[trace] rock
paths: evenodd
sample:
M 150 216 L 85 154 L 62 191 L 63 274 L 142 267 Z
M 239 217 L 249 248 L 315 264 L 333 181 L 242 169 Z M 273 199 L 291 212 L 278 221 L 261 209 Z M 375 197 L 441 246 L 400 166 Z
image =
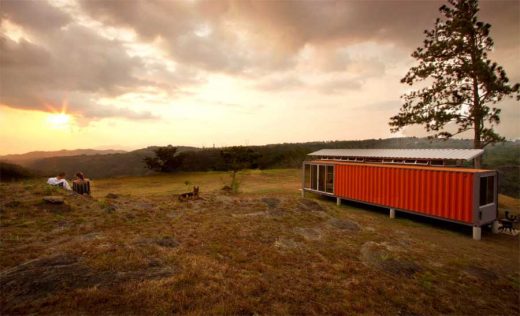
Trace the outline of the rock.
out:
M 232 188 L 229 186 L 225 185 L 225 186 L 221 188 L 222 191 L 226 193 L 230 193 L 232 192 Z
M 470 277 L 474 278 L 475 279 L 487 281 L 492 281 L 497 279 L 497 276 L 495 272 L 488 270 L 484 268 L 472 265 L 469 266 L 463 269 L 463 273 Z
M 179 244 L 179 242 L 172 237 L 163 237 L 163 238 L 155 240 L 155 243 L 158 245 L 162 247 L 173 248 L 177 247 Z
M 263 198 L 261 199 L 270 209 L 274 209 L 275 208 L 280 204 L 280 200 L 277 198 Z
M 360 250 L 360 259 L 365 265 L 388 273 L 397 275 L 410 276 L 421 270 L 420 267 L 415 263 L 409 260 L 402 258 L 398 258 L 395 253 L 394 253 L 388 249 L 387 245 L 381 243 L 381 244 L 370 241 L 363 244 Z
M 231 216 L 239 218 L 248 217 L 264 216 L 268 213 L 261 211 L 257 212 L 256 212 L 241 214 L 231 214 Z
M 104 197 L 111 199 L 116 199 L 120 196 L 118 195 L 113 193 L 109 193 Z
M 64 202 L 64 197 L 62 196 L 46 196 L 42 198 L 44 199 L 43 200 L 48 203 L 53 204 L 63 204 Z
M 2 290 L 2 300 L 7 303 L 2 305 L 3 314 L 15 314 L 7 312 L 9 309 L 31 301 L 46 297 L 51 293 L 69 291 L 76 289 L 95 287 L 111 288 L 115 285 L 122 284 L 132 281 L 154 280 L 172 276 L 175 270 L 172 266 L 162 266 L 159 262 L 150 267 L 127 271 L 95 270 L 80 258 L 69 254 L 56 254 L 52 256 L 38 258 L 0 272 L 0 282 Z
M 272 217 L 282 217 L 288 214 L 284 211 L 279 209 L 268 210 L 268 215 Z
M 114 205 L 110 204 L 108 204 L 104 206 L 104 210 L 108 213 L 112 213 L 116 211 L 117 209 Z
M 318 203 L 312 200 L 308 199 L 302 199 L 298 201 L 298 207 L 300 210 L 315 211 L 324 211 L 324 208 Z
M 273 243 L 276 248 L 283 249 L 298 249 L 303 247 L 302 243 L 294 241 L 294 240 L 281 237 Z
M 301 235 L 305 239 L 309 241 L 316 241 L 321 239 L 322 238 L 322 234 L 320 230 L 316 228 L 304 228 L 298 227 L 293 230 L 298 234 Z
M 149 245 L 154 244 L 162 247 L 169 248 L 173 248 L 177 247 L 180 243 L 175 239 L 173 237 L 167 236 L 168 237 L 158 238 L 147 238 L 141 239 L 136 242 L 136 244 L 141 245 Z
M 6 202 L 4 205 L 5 207 L 14 208 L 19 206 L 23 204 L 20 201 L 16 200 L 11 200 L 13 201 Z
M 328 221 L 328 223 L 332 226 L 341 230 L 353 232 L 356 232 L 360 230 L 360 229 L 359 225 L 355 222 L 350 220 L 344 219 L 339 219 L 333 218 Z

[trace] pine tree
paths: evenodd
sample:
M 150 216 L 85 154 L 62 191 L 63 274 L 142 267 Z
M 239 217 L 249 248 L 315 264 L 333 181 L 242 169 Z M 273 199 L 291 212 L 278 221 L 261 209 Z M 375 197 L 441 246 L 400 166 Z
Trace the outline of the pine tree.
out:
M 492 50 L 494 43 L 490 36 L 490 24 L 479 21 L 477 15 L 479 11 L 477 0 L 449 0 L 447 5 L 443 5 L 439 10 L 444 19 L 437 19 L 432 30 L 425 30 L 426 37 L 423 46 L 416 49 L 411 56 L 419 61 L 419 65 L 411 68 L 401 82 L 410 85 L 427 81 L 430 85 L 402 95 L 404 102 L 399 113 L 390 119 L 391 132 L 396 132 L 408 125 L 418 124 L 424 125 L 427 131 L 435 134 L 431 137 L 447 139 L 473 129 L 474 135 L 474 148 L 481 149 L 489 144 L 504 141 L 504 137 L 497 134 L 493 129 L 495 125 L 500 123 L 500 109 L 494 106 L 505 97 L 516 97 L 516 101 L 520 100 L 519 83 L 511 85 L 504 69 L 488 58 L 488 53 Z M 452 132 L 446 129 L 456 125 L 457 130 Z M 480 160 L 475 160 L 475 166 L 480 167 Z

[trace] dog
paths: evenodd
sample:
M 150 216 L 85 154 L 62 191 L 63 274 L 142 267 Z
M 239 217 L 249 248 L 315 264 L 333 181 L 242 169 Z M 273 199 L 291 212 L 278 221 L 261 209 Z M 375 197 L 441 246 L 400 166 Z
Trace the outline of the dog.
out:
M 183 193 L 179 195 L 178 199 L 181 201 L 192 199 L 198 199 L 199 197 L 199 188 L 198 186 L 194 186 L 192 192 Z
M 511 234 L 515 233 L 512 231 L 516 231 L 515 226 L 516 223 L 520 222 L 520 217 L 518 216 L 510 216 L 508 211 L 506 211 L 505 214 L 505 219 L 501 219 L 500 222 L 501 226 L 499 228 L 500 231 L 504 232 L 508 230 Z

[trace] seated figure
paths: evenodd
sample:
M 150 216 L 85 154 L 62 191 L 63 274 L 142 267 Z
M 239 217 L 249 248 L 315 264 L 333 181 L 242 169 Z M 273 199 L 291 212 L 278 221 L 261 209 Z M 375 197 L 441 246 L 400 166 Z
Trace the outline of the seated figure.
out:
M 51 185 L 58 186 L 65 188 L 67 190 L 71 190 L 71 188 L 66 179 L 65 178 L 65 172 L 60 172 L 56 177 L 52 177 L 47 180 L 47 183 Z
M 90 193 L 90 183 L 89 179 L 85 178 L 84 174 L 82 172 L 78 172 L 77 174 L 76 172 L 76 178 L 73 182 L 73 191 L 80 194 L 85 194 L 89 195 Z

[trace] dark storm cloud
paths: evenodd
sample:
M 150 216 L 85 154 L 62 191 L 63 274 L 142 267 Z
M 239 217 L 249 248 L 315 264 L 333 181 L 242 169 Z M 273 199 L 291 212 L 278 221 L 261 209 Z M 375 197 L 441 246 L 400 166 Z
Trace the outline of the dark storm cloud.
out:
M 150 113 L 141 114 L 133 111 L 114 108 L 107 108 L 98 104 L 95 100 L 105 97 L 113 97 L 140 90 L 150 86 L 158 87 L 161 83 L 139 78 L 134 75 L 144 69 L 144 61 L 136 57 L 130 57 L 122 43 L 104 38 L 90 28 L 76 24 L 63 12 L 43 1 L 2 1 L 2 19 L 20 25 L 32 40 L 22 38 L 18 41 L 12 40 L 4 34 L 0 34 L 0 66 L 2 74 L 0 78 L 0 100 L 3 105 L 25 109 L 47 110 L 51 108 L 59 108 L 63 102 L 69 103 L 69 111 L 86 117 L 97 118 L 117 116 L 133 119 L 151 117 Z M 171 88 L 167 83 L 161 89 Z M 49 18 L 49 25 L 43 22 Z M 158 74 L 168 74 L 164 70 Z
M 402 50 L 404 61 L 423 38 L 423 30 L 431 28 L 438 14 L 438 9 L 445 1 L 236 1 L 101 1 L 79 0 L 81 13 L 108 27 L 122 28 L 135 31 L 138 42 L 159 47 L 177 66 L 175 72 L 169 71 L 162 62 L 129 55 L 127 44 L 120 41 L 107 39 L 85 24 L 79 24 L 77 16 L 71 16 L 63 10 L 44 1 L 24 1 L 2 0 L 0 19 L 20 26 L 30 37 L 14 41 L 4 34 L 0 36 L 1 103 L 9 106 L 28 109 L 44 109 L 45 104 L 58 104 L 67 97 L 72 110 L 93 117 L 102 117 L 105 109 L 106 116 L 151 117 L 150 113 L 140 114 L 115 108 L 109 109 L 96 103 L 98 99 L 120 96 L 130 92 L 157 90 L 172 94 L 184 85 L 197 85 L 207 73 L 220 72 L 245 76 L 257 82 L 253 86 L 263 90 L 295 89 L 302 85 L 301 75 L 296 67 L 302 62 L 299 55 L 308 44 L 321 52 L 315 56 L 323 60 L 314 62 L 320 74 L 345 72 L 357 79 L 325 79 L 309 88 L 325 93 L 359 89 L 367 78 L 385 75 L 385 70 L 392 62 L 387 59 L 358 58 L 343 53 L 341 49 L 356 44 L 368 42 L 387 44 Z M 520 1 L 481 1 L 481 18 L 492 24 L 492 36 L 495 40 L 499 61 L 513 53 L 518 53 L 520 33 Z M 504 65 L 513 79 L 519 75 L 516 70 Z M 285 73 L 292 73 L 293 77 L 283 77 Z
M 3 0 L 0 6 L 1 8 L 0 19 L 7 19 L 13 22 L 33 31 L 42 32 L 52 29 L 55 29 L 69 24 L 72 20 L 67 14 L 51 6 L 45 1 L 29 1 Z
M 346 45 L 368 41 L 394 43 L 409 51 L 421 44 L 424 29 L 431 28 L 435 20 L 439 16 L 438 9 L 445 1 L 255 1 L 197 1 L 193 3 L 176 1 L 128 1 L 123 7 L 119 1 L 93 1 L 83 0 L 81 5 L 91 16 L 108 24 L 134 29 L 145 42 L 161 38 L 164 47 L 176 60 L 212 71 L 239 72 L 259 68 L 275 70 L 286 69 L 294 64 L 294 55 L 307 44 L 320 45 Z M 514 1 L 484 1 L 482 5 L 482 17 L 498 25 L 493 30 L 499 44 L 503 47 L 520 44 L 510 32 L 519 33 L 519 2 Z M 207 36 L 199 36 L 203 30 L 208 30 Z

